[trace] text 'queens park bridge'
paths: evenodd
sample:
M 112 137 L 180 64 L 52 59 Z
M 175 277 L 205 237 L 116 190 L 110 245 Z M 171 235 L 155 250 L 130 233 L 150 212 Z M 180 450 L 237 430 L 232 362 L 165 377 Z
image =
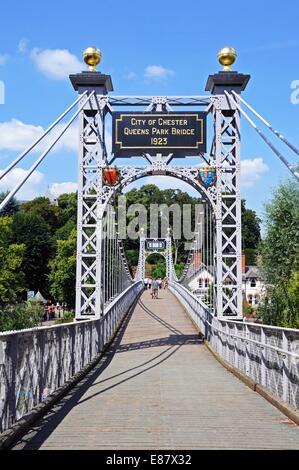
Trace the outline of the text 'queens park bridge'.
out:
M 97 48 L 88 48 L 83 55 L 90 70 L 69 77 L 79 97 L 44 133 L 2 172 L 1 180 L 48 134 L 78 105 L 76 111 L 0 206 L 1 211 L 46 157 L 78 116 L 79 120 L 79 150 L 76 303 L 76 322 L 0 334 L 0 446 L 20 449 L 91 448 L 103 449 L 172 448 L 299 448 L 299 330 L 275 327 L 242 321 L 241 199 L 240 188 L 240 120 L 244 117 L 297 180 L 299 175 L 248 114 L 249 111 L 298 156 L 299 151 L 241 97 L 251 77 L 230 70 L 237 56 L 233 48 L 223 48 L 218 57 L 225 70 L 208 77 L 205 96 L 114 96 L 111 76 L 95 71 L 101 56 Z M 176 275 L 173 259 L 173 234 L 167 229 L 164 238 L 149 238 L 141 227 L 139 234 L 139 260 L 134 274 L 126 259 L 120 215 L 115 205 L 128 185 L 142 178 L 156 175 L 173 177 L 194 187 L 202 204 L 197 230 L 190 241 L 186 266 L 180 278 Z M 154 251 L 166 259 L 167 285 L 158 291 L 157 300 L 145 287 L 145 260 Z M 205 265 L 212 277 L 211 292 L 204 299 L 194 295 L 188 288 L 190 281 Z M 112 144 L 105 131 L 107 124 L 112 126 Z M 133 164 L 113 165 L 130 157 Z M 175 164 L 187 158 L 196 164 Z

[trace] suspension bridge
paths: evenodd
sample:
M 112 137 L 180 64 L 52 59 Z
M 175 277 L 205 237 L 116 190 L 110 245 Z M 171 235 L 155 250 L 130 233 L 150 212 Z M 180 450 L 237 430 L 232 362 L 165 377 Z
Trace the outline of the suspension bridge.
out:
M 210 94 L 199 96 L 114 96 L 111 77 L 95 70 L 101 56 L 96 48 L 88 48 L 84 56 L 90 70 L 69 77 L 79 97 L 41 136 L 2 172 L 1 180 L 48 134 L 77 106 L 77 110 L 0 206 L 1 211 L 43 161 L 75 119 L 79 117 L 78 200 L 76 303 L 76 319 L 73 323 L 0 333 L 0 444 L 17 449 L 82 449 L 276 448 L 287 449 L 299 448 L 298 414 L 299 398 L 299 330 L 244 322 L 242 312 L 241 211 L 240 178 L 240 118 L 245 117 L 294 177 L 299 178 L 295 169 L 255 123 L 242 106 L 259 118 L 271 132 L 299 156 L 299 150 L 293 145 L 240 96 L 248 84 L 250 76 L 229 70 L 236 58 L 234 49 L 226 48 L 218 55 L 224 70 L 208 78 L 206 89 Z M 148 176 L 169 176 L 185 182 L 197 190 L 205 208 L 181 278 L 177 277 L 173 263 L 172 236 L 169 230 L 163 239 L 160 252 L 166 259 L 168 288 L 161 291 L 155 300 L 144 287 L 145 261 L 149 253 L 146 234 L 141 231 L 138 266 L 134 278 L 127 262 L 120 225 L 114 206 L 117 195 L 133 182 Z M 197 271 L 203 262 L 213 273 L 213 295 L 204 301 L 188 290 L 188 281 Z M 121 156 L 144 158 L 145 164 L 113 167 L 112 163 Z M 176 157 L 197 156 L 200 165 L 174 165 Z M 113 127 L 112 153 L 108 152 L 105 127 L 111 118 Z M 167 136 L 169 125 L 176 138 L 156 137 L 144 140 L 155 124 L 156 133 Z M 206 128 L 209 124 L 213 135 L 210 150 L 206 148 Z M 140 126 L 126 138 L 133 123 L 132 116 Z

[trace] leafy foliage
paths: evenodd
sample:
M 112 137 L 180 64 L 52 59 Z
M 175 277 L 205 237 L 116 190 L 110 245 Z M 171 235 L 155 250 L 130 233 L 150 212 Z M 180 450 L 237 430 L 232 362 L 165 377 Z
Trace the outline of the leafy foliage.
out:
M 20 295 L 24 290 L 24 277 L 20 270 L 23 260 L 25 249 L 25 244 L 9 243 L 12 235 L 12 218 L 5 216 L 0 218 L 0 305 L 11 303 L 17 301 Z
M 62 194 L 58 199 L 58 205 L 52 205 L 47 197 L 39 197 L 21 204 L 14 197 L 0 216 L 0 304 L 6 313 L 1 317 L 6 319 L 9 325 L 8 329 L 13 328 L 9 312 L 16 312 L 15 303 L 19 302 L 27 290 L 41 291 L 44 297 L 66 302 L 71 309 L 75 304 L 76 250 L 77 193 Z M 150 184 L 137 189 L 133 189 L 126 193 L 127 207 L 133 204 L 143 204 L 148 212 L 148 226 L 150 226 L 150 205 L 177 204 L 181 207 L 185 204 L 191 204 L 192 208 L 191 219 L 194 229 L 195 204 L 200 203 L 200 198 L 193 198 L 187 193 L 177 189 L 171 189 L 161 190 L 156 184 Z M 243 201 L 243 232 L 245 249 L 252 250 L 252 259 L 255 259 L 256 243 L 260 236 L 259 229 L 259 221 L 253 211 L 248 212 Z M 184 249 L 185 239 L 175 241 L 174 249 L 175 269 L 179 278 L 182 273 L 187 254 Z M 139 240 L 126 239 L 124 243 L 128 260 L 131 266 L 137 266 L 139 251 Z M 152 276 L 163 278 L 166 273 L 165 261 L 158 255 L 151 260 Z M 166 224 L 166 217 L 164 212 L 160 213 L 159 223 L 157 227 L 160 231 L 162 219 Z M 169 227 L 173 226 L 173 216 L 170 210 Z M 28 323 L 21 321 L 16 324 L 25 327 Z M 0 201 L 4 199 L 7 193 L 0 193 Z M 127 216 L 127 223 L 134 217 Z M 164 237 L 166 233 L 158 235 Z M 116 199 L 120 196 L 116 193 Z
M 36 213 L 26 212 L 19 212 L 14 216 L 11 229 L 11 243 L 20 243 L 25 246 L 25 250 L 22 263 L 21 268 L 25 276 L 25 284 L 30 290 L 48 292 L 47 284 L 48 264 L 53 252 L 53 246 L 51 238 L 50 228 L 42 216 Z
M 8 203 L 5 207 L 1 212 L 1 216 L 12 216 L 16 213 L 17 213 L 20 207 L 20 205 L 18 201 L 13 197 Z M 5 191 L 7 192 L 1 192 L 0 195 L 0 203 L 2 203 L 5 198 L 9 193 L 9 191 Z
M 267 232 L 265 237 L 260 246 L 261 265 L 263 276 L 267 285 L 267 296 L 261 304 L 259 310 L 259 315 L 262 321 L 272 324 L 291 327 L 298 327 L 299 323 L 298 295 L 299 257 L 299 189 L 292 181 L 288 183 L 280 185 L 275 192 L 272 200 L 266 207 L 266 219 Z
M 21 330 L 19 329 L 31 328 L 39 325 L 41 321 L 43 312 L 43 309 L 39 302 L 28 301 L 12 306 L 7 306 L 0 310 L 0 331 Z
M 30 201 L 23 203 L 21 208 L 23 212 L 37 215 L 42 217 L 47 224 L 52 235 L 55 231 L 59 226 L 59 208 L 56 206 L 51 204 L 49 199 L 45 197 L 38 197 Z
M 175 271 L 178 278 L 179 279 L 182 275 L 184 270 L 185 264 L 183 263 L 178 263 L 174 265 Z
M 241 201 L 242 223 L 242 233 L 243 249 L 245 253 L 247 265 L 257 265 L 257 252 L 258 246 L 261 240 L 261 236 L 260 227 L 261 220 L 257 216 L 256 212 L 250 209 L 247 209 L 245 200 L 244 199 Z
M 166 218 L 166 214 L 160 213 L 158 224 L 154 227 L 153 221 L 157 218 L 151 218 L 150 208 L 151 204 L 157 204 L 161 206 L 165 204 L 170 207 L 173 204 L 178 204 L 181 208 L 185 204 L 190 204 L 192 208 L 191 217 L 191 221 L 194 229 L 195 211 L 195 204 L 201 203 L 201 200 L 190 196 L 189 194 L 178 189 L 171 189 L 161 190 L 154 184 L 147 184 L 138 189 L 134 188 L 126 193 L 127 207 L 134 204 L 142 204 L 147 211 L 147 227 L 156 230 L 159 237 L 165 237 L 166 233 L 162 233 L 162 221 L 172 228 L 173 226 L 173 215 L 171 210 L 169 216 L 169 225 Z M 187 254 L 184 248 L 185 239 L 183 235 L 183 227 L 181 225 L 182 239 L 176 241 L 174 257 L 176 263 L 185 262 Z M 126 253 L 130 252 L 129 256 L 133 256 L 132 251 L 135 250 L 135 259 L 138 259 L 139 245 L 139 241 L 128 239 L 126 239 L 124 244 L 126 249 Z M 127 216 L 127 224 L 135 217 L 133 216 Z M 181 224 L 184 222 L 181 219 Z
M 56 320 L 55 324 L 60 324 L 73 322 L 75 316 L 73 311 L 65 311 L 63 318 Z
M 150 273 L 153 278 L 160 279 L 158 278 L 163 279 L 166 275 L 166 265 L 165 261 L 163 261 L 161 262 L 153 268 L 152 267 L 151 273 Z
M 56 255 L 50 263 L 51 271 L 49 275 L 49 279 L 51 287 L 51 293 L 56 299 L 65 301 L 71 307 L 73 307 L 75 302 L 75 290 L 76 268 L 76 243 L 77 239 L 76 234 L 76 229 L 73 229 L 69 236 L 66 240 L 57 240 L 57 248 Z
M 76 226 L 77 218 L 77 193 L 72 193 L 68 194 L 64 194 L 60 195 L 58 199 L 59 211 L 59 216 L 58 214 L 59 219 L 60 227 L 64 226 L 66 224 L 70 221 L 72 221 Z

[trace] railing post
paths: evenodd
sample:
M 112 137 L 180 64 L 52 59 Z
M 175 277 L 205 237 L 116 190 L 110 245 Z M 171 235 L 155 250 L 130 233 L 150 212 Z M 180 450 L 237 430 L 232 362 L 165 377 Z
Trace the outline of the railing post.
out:
M 282 384 L 283 400 L 287 402 L 288 400 L 288 386 L 289 384 L 288 375 L 289 357 L 290 356 L 286 355 L 283 358 L 283 365 L 282 372 L 283 370 Z M 285 331 L 282 331 L 282 348 L 284 351 L 288 351 L 288 340 L 287 335 Z
M 58 350 L 57 370 L 57 386 L 59 387 L 61 386 L 62 366 L 62 328 L 57 328 L 56 333 L 57 337 L 56 335 L 57 340 L 56 342 L 56 346 Z
M 45 360 L 44 356 L 45 348 L 45 332 L 42 330 L 37 333 L 38 337 L 39 360 L 38 370 L 39 380 L 39 402 L 43 401 L 43 396 L 45 385 L 45 366 L 44 362 Z
M 261 327 L 261 336 L 260 340 L 263 345 L 263 346 L 261 350 L 261 385 L 266 387 L 267 385 L 267 373 L 266 375 L 267 367 L 266 363 L 267 357 L 266 338 L 265 332 L 263 327 Z
M 245 327 L 244 343 L 245 359 L 245 374 L 249 376 L 250 376 L 250 361 L 248 348 L 249 344 L 248 340 L 250 335 L 249 334 L 248 324 L 244 323 Z
M 233 331 L 234 337 L 233 337 L 234 355 L 234 367 L 238 368 L 238 344 L 237 331 L 236 324 L 234 323 L 233 327 Z
M 73 328 L 70 328 L 71 342 L 71 347 L 70 345 L 71 353 L 71 375 L 73 376 L 75 373 L 76 368 L 75 363 L 75 355 L 76 339 L 76 335 L 78 328 L 78 324 L 75 324 Z
M 16 385 L 17 373 L 18 351 L 18 334 L 14 334 L 11 339 L 10 352 L 10 356 L 8 364 L 8 377 L 9 377 L 7 385 L 8 393 L 9 395 L 8 400 L 9 404 L 8 409 L 8 427 L 12 425 L 16 419 L 16 410 L 17 394 Z

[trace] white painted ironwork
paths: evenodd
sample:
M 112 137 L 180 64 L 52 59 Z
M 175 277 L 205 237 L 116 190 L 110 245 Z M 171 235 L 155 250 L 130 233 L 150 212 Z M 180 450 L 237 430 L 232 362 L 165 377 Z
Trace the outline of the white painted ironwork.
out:
M 239 105 L 233 97 L 226 91 L 224 91 L 225 94 L 232 105 L 235 106 L 246 119 L 258 134 L 270 148 L 274 153 L 280 160 L 288 169 L 297 180 L 299 181 L 299 174 L 296 170 L 281 153 L 269 140 L 260 129 L 253 121 L 248 115 Z
M 224 96 L 218 96 L 213 108 L 215 132 L 214 148 L 217 173 L 216 192 L 217 197 L 215 214 L 216 234 L 216 250 L 215 295 L 216 303 L 215 307 L 218 317 L 232 316 L 242 319 L 242 277 L 241 254 L 241 207 L 240 184 L 240 115 L 236 107 L 229 104 Z
M 102 318 L 95 320 L 88 320 L 46 327 L 41 327 L 18 331 L 0 333 L 0 433 L 4 431 L 29 411 L 66 383 L 71 378 L 97 356 L 111 339 L 123 318 L 143 288 L 143 282 L 136 282 L 128 287 L 106 307 Z
M 56 144 L 59 140 L 64 134 L 74 121 L 83 108 L 87 104 L 94 94 L 93 90 L 85 100 L 82 97 L 82 102 L 79 108 L 75 113 L 69 120 L 53 141 L 40 156 L 26 173 L 20 182 L 18 182 L 5 198 L 0 205 L 0 213 L 13 197 L 21 188 L 25 183 L 34 171 L 42 162 L 51 150 Z M 14 162 L 7 171 L 8 173 L 11 169 L 15 164 Z M 30 146 L 33 148 L 37 142 Z M 49 126 L 52 128 L 55 126 Z M 85 99 L 86 94 L 84 94 Z
M 146 258 L 152 254 L 157 253 L 165 258 L 166 266 L 166 276 L 168 279 L 177 280 L 177 278 L 174 267 L 173 263 L 172 250 L 172 245 L 170 232 L 169 229 L 167 235 L 165 239 L 159 238 L 159 240 L 165 240 L 165 249 L 161 251 L 156 250 L 146 251 L 146 243 L 147 239 L 142 232 L 140 237 L 139 254 L 138 263 L 135 278 L 137 281 L 145 279 L 145 264 Z
M 178 299 L 184 306 L 192 319 L 211 346 L 223 359 L 252 379 L 256 384 L 260 384 L 281 400 L 286 402 L 295 409 L 299 409 L 299 330 L 283 328 L 265 325 L 235 321 L 216 317 L 210 309 L 181 284 L 172 281 L 169 286 L 171 291 L 176 295 Z
M 31 144 L 5 169 L 3 171 L 0 175 L 0 180 L 4 178 L 8 172 L 10 172 L 31 150 L 52 130 L 53 130 L 56 125 L 70 112 L 81 99 L 87 95 L 88 91 L 86 90 L 83 95 L 78 98 L 59 116 L 45 131 Z
M 297 148 L 291 143 L 277 130 L 264 118 L 247 102 L 239 95 L 233 90 L 232 89 L 232 94 L 233 94 L 235 98 L 245 105 L 257 118 L 267 126 L 269 130 L 273 133 L 284 143 L 296 154 L 299 156 L 299 149 Z

